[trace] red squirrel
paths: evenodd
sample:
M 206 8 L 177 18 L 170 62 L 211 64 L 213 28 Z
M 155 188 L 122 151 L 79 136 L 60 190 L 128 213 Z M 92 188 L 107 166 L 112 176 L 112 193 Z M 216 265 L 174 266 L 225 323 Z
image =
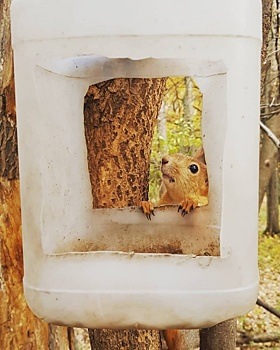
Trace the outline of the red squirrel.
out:
M 201 148 L 191 157 L 178 153 L 162 157 L 161 173 L 162 171 L 162 194 L 157 204 L 155 205 L 175 204 L 179 205 L 178 211 L 182 210 L 182 214 L 183 216 L 197 207 L 208 204 L 208 178 L 204 152 L 203 148 Z M 143 212 L 150 221 L 151 219 L 151 215 L 154 215 L 154 205 L 149 201 L 141 201 L 141 207 Z
M 161 196 L 157 204 L 158 205 L 171 204 L 179 204 L 178 211 L 182 211 L 183 216 L 192 210 L 199 206 L 208 204 L 208 177 L 204 152 L 203 148 L 201 148 L 191 157 L 179 153 L 162 157 L 162 163 L 161 167 L 162 177 Z M 182 350 L 186 349 L 190 336 L 188 331 L 172 330 L 165 330 L 164 333 L 165 339 L 169 350 Z M 141 206 L 142 210 L 148 219 L 151 220 L 151 215 L 154 215 L 154 205 L 149 201 L 142 201 Z

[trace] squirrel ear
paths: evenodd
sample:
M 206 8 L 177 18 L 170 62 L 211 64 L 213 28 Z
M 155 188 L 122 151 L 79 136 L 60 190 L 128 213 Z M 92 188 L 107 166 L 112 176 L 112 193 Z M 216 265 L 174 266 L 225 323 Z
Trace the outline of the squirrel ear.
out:
M 204 150 L 202 147 L 198 149 L 195 153 L 193 157 L 194 158 L 199 161 L 205 164 L 206 164 L 205 156 L 204 151 Z

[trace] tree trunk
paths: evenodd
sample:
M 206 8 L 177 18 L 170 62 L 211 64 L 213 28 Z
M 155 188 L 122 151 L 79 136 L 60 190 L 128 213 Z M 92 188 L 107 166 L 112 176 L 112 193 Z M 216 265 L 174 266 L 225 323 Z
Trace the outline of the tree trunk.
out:
M 13 73 L 13 61 L 10 32 L 10 0 L 2 0 L 0 4 L 0 118 L 0 261 L 1 265 L 0 278 L 0 339 L 1 349 L 43 350 L 48 348 L 48 325 L 37 318 L 30 310 L 25 302 L 22 283 L 23 275 L 23 264 L 22 247 L 19 181 L 17 145 L 14 80 Z M 64 339 L 68 341 L 68 333 L 62 336 L 57 332 L 51 334 L 50 345 L 53 339 L 59 344 L 65 344 Z M 63 350 L 68 348 L 63 346 Z
M 202 329 L 200 332 L 200 350 L 235 350 L 236 346 L 236 339 L 237 331 L 236 327 L 237 323 L 235 318 L 231 320 L 225 321 L 214 326 L 210 328 Z
M 65 327 L 52 325 L 49 325 L 49 329 L 48 348 L 50 350 L 75 350 L 75 340 L 74 329 L 69 327 Z
M 273 0 L 263 0 L 263 43 L 261 57 L 262 66 L 261 77 L 261 102 L 270 105 L 271 101 L 279 101 L 279 71 L 278 60 L 275 55 L 278 55 L 278 33 L 278 19 L 274 25 L 271 25 L 272 7 Z M 261 205 L 269 182 L 275 167 L 278 151 L 273 143 L 266 134 L 262 130 L 261 135 L 260 162 L 259 181 L 259 209 Z M 271 129 L 278 138 L 280 137 L 279 114 L 274 114 L 269 120 L 265 121 L 266 126 Z M 269 57 L 268 54 L 269 34 L 272 27 L 272 35 L 276 37 L 270 42 L 270 51 L 275 53 Z M 265 101 L 268 96 L 269 96 L 270 101 Z M 277 78 L 278 84 L 276 82 L 273 78 Z M 278 86 L 277 91 L 275 91 L 275 86 Z M 273 84 L 269 84 L 270 80 Z
M 22 253 L 21 230 L 21 226 L 19 186 L 19 181 L 15 179 L 11 180 L 1 178 L 0 183 L 0 239 L 1 275 L 0 274 L 1 281 L 0 302 L 1 306 L 0 317 L 0 341 L 2 349 L 24 349 L 29 350 L 48 349 L 47 336 L 47 324 L 36 318 L 27 306 L 24 298 L 22 285 L 23 271 Z
M 273 0 L 262 0 L 262 40 L 261 61 L 261 96 L 263 96 L 264 86 L 264 84 L 267 72 L 270 66 L 270 61 L 268 57 L 268 42 L 269 34 L 271 27 L 272 8 L 272 4 Z
M 270 58 L 270 66 L 267 72 L 265 82 L 265 86 L 263 90 L 263 101 L 262 120 L 270 130 L 274 133 L 276 137 L 280 138 L 280 126 L 279 119 L 280 115 L 279 110 L 280 101 L 279 96 L 280 91 L 279 68 L 279 42 L 278 35 L 280 28 L 280 20 L 278 15 L 279 11 L 279 1 L 277 0 L 273 2 L 273 16 L 270 34 L 269 48 Z M 279 232 L 278 213 L 278 196 L 277 189 L 278 181 L 276 173 L 278 164 L 278 149 L 265 132 L 262 132 L 261 139 L 260 170 L 259 195 L 259 208 L 266 192 L 267 196 L 267 226 L 266 231 L 270 233 L 270 234 Z
M 92 186 L 93 208 L 106 208 L 139 205 L 141 200 L 148 200 L 148 185 L 150 156 L 152 137 L 162 99 L 166 79 L 115 79 L 90 86 L 86 96 L 84 109 L 85 117 L 85 132 L 87 144 L 89 173 Z M 158 331 L 138 330 L 89 330 L 92 349 L 100 349 L 104 350 L 115 349 L 160 349 L 160 337 Z
M 157 126 L 159 138 L 159 148 L 161 152 L 162 156 L 168 154 L 167 134 L 167 129 L 165 111 L 165 106 L 163 103 L 162 105 L 159 113 Z
M 28 308 L 25 302 L 22 285 L 23 271 L 21 231 L 20 198 L 19 191 L 18 168 L 16 126 L 13 68 L 12 54 L 10 36 L 10 23 L 9 19 L 10 5 L 10 1 L 5 0 L 0 3 L 0 16 L 1 20 L 0 27 L 0 62 L 3 62 L 2 71 L 0 69 L 0 174 L 0 261 L 1 265 L 0 278 L 1 283 L 0 296 L 0 341 L 2 349 L 47 349 L 47 325 L 42 322 L 34 316 Z
M 259 209 L 261 205 L 265 194 L 269 184 L 269 182 L 277 166 L 278 158 L 278 149 L 266 133 L 262 131 L 261 141 L 260 158 L 260 166 L 259 189 Z M 280 114 L 276 114 L 278 115 L 273 116 L 270 120 L 266 122 L 266 126 L 273 131 L 275 135 L 279 138 L 280 136 L 280 131 L 279 122 Z
M 279 219 L 278 202 L 279 204 L 278 197 L 278 170 L 277 163 L 274 171 L 270 179 L 267 191 L 267 226 L 266 231 L 271 235 L 280 233 L 279 228 Z
M 139 350 L 157 350 L 161 349 L 160 338 L 159 332 L 154 330 L 153 331 L 143 330 L 118 330 L 104 329 L 102 330 L 89 330 L 90 342 L 93 350 Z

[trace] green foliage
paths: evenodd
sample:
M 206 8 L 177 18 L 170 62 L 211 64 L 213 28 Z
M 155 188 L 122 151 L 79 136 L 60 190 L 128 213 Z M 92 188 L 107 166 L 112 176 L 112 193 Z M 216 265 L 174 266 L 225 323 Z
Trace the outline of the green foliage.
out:
M 163 115 L 159 115 L 159 119 L 158 124 L 154 133 L 150 169 L 150 187 L 149 198 L 154 201 L 158 201 L 158 190 L 161 182 L 160 167 L 162 155 L 176 153 L 193 154 L 195 150 L 202 145 L 201 134 L 202 95 L 194 80 L 188 77 L 168 77 L 166 84 L 166 91 L 163 100 L 163 107 L 162 109 Z M 162 126 L 164 130 L 162 133 Z
M 264 203 L 261 208 L 259 216 L 259 266 L 260 270 L 264 270 L 269 268 L 272 272 L 274 271 L 279 274 L 280 272 L 279 260 L 280 254 L 280 235 L 276 235 L 272 236 L 264 234 L 263 233 L 265 229 L 266 225 L 266 200 L 264 200 Z
M 259 265 L 260 269 L 269 269 L 272 273 L 274 272 L 279 274 L 280 270 L 279 262 L 280 252 L 280 237 L 279 235 L 275 235 L 273 236 L 261 234 L 259 238 Z
M 165 116 L 166 120 L 168 152 L 171 153 L 179 152 L 186 153 L 190 153 L 195 148 L 199 147 L 201 144 L 201 125 L 202 103 L 202 95 L 197 85 L 191 78 L 181 77 L 171 77 L 167 79 L 166 92 L 164 96 Z

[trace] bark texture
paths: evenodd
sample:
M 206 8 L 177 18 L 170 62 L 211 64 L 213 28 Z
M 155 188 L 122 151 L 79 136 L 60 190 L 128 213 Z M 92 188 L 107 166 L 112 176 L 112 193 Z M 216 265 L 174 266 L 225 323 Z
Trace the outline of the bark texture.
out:
M 84 112 L 85 116 L 85 132 L 87 144 L 89 173 L 92 186 L 93 208 L 122 207 L 126 206 L 139 205 L 140 201 L 148 198 L 148 181 L 152 136 L 161 104 L 162 96 L 165 86 L 165 78 L 160 79 L 114 79 L 91 86 L 85 98 Z M 89 330 L 92 349 L 100 350 L 125 349 L 161 349 L 159 331 L 141 330 L 126 330 L 122 331 L 112 330 Z
M 0 341 L 2 349 L 24 349 L 29 350 L 48 349 L 47 338 L 47 324 L 39 320 L 29 309 L 26 304 L 23 293 L 22 281 L 23 275 L 23 267 L 21 233 L 21 222 L 19 186 L 19 180 L 14 180 L 10 181 L 2 178 L 0 182 L 0 254 L 1 260 L 0 283 L 0 302 L 1 306 L 0 317 Z
M 89 171 L 92 185 L 93 207 L 120 207 L 138 205 L 142 199 L 148 199 L 148 183 L 150 154 L 153 132 L 161 102 L 163 89 L 165 85 L 165 79 L 115 79 L 90 86 L 85 99 L 85 106 L 84 110 L 85 120 L 85 132 L 87 144 Z
M 263 42 L 261 54 L 261 100 L 263 104 L 268 96 L 272 97 L 271 93 L 268 89 L 268 86 L 271 76 L 269 72 L 273 71 L 271 64 L 271 60 L 272 56 L 268 57 L 268 51 L 270 30 L 274 31 L 274 27 L 271 22 L 272 16 L 272 0 L 262 0 L 263 14 Z M 272 175 L 275 170 L 278 151 L 274 144 L 269 138 L 265 132 L 261 132 L 260 164 L 259 181 L 259 209 L 262 202 L 269 182 Z M 280 137 L 279 118 L 279 114 L 271 117 L 269 120 L 265 121 L 266 126 L 274 132 L 278 138 Z M 277 47 L 273 47 L 278 44 L 278 40 L 273 40 L 271 43 L 271 51 L 277 51 Z M 275 60 L 278 61 L 274 55 L 280 54 L 276 52 L 273 54 Z M 277 67 L 278 73 L 274 71 L 275 75 L 279 74 L 279 67 Z M 278 101 L 279 90 L 275 96 Z
M 158 331 L 134 330 L 122 330 L 118 331 L 117 330 L 106 330 L 90 330 L 89 333 L 90 337 L 90 341 L 92 345 L 92 350 L 129 350 L 157 350 L 161 349 L 160 344 L 160 336 Z
M 262 0 L 262 39 L 261 62 L 261 97 L 263 94 L 264 87 L 264 83 L 266 76 L 267 72 L 270 66 L 270 61 L 267 54 L 268 52 L 268 39 L 271 26 L 272 8 L 272 4 L 273 0 Z
M 24 299 L 22 283 L 23 273 L 23 261 L 22 252 L 21 229 L 20 196 L 19 191 L 17 145 L 14 85 L 13 74 L 13 65 L 10 34 L 10 23 L 9 19 L 10 5 L 10 1 L 5 0 L 0 3 L 0 60 L 2 67 L 0 64 L 0 261 L 1 265 L 0 276 L 0 302 L 1 306 L 0 317 L 0 338 L 1 348 L 6 349 L 47 349 L 47 325 L 36 318 L 28 308 Z
M 270 179 L 267 190 L 267 223 L 266 232 L 270 234 L 271 235 L 280 233 L 279 226 L 279 209 L 278 211 L 279 203 L 279 199 L 278 195 L 279 191 L 278 181 L 278 171 L 277 166 L 276 164 L 276 168 Z
M 262 132 L 261 135 L 260 161 L 259 189 L 259 208 L 260 208 L 270 180 L 273 175 L 276 171 L 278 160 L 278 155 L 279 151 L 275 145 L 265 132 Z M 277 114 L 265 122 L 266 126 L 280 139 L 280 129 L 279 122 L 280 114 Z
M 236 318 L 231 320 L 225 321 L 214 326 L 210 328 L 202 329 L 200 332 L 200 350 L 235 350 L 236 346 L 236 341 L 237 329 Z
M 17 148 L 16 125 L 15 102 L 14 82 L 13 75 L 13 59 L 11 46 L 10 27 L 10 19 L 9 15 L 10 11 L 10 0 L 5 0 L 0 3 L 0 17 L 1 21 L 0 24 L 0 176 L 9 179 L 13 179 L 18 178 L 18 163 Z
M 0 262 L 1 266 L 0 275 L 0 339 L 1 349 L 40 350 L 48 349 L 48 345 L 52 344 L 53 340 L 58 344 L 64 344 L 64 339 L 68 340 L 70 336 L 57 332 L 51 333 L 50 343 L 48 344 L 48 325 L 37 318 L 30 310 L 25 301 L 22 284 L 23 274 L 23 263 L 21 229 L 21 222 L 18 161 L 16 121 L 15 94 L 13 71 L 13 58 L 11 46 L 10 25 L 10 0 L 2 0 L 0 4 Z
M 49 325 L 48 349 L 51 350 L 65 350 L 63 349 L 75 350 L 75 340 L 74 329 L 69 327 L 65 327 L 52 325 Z

